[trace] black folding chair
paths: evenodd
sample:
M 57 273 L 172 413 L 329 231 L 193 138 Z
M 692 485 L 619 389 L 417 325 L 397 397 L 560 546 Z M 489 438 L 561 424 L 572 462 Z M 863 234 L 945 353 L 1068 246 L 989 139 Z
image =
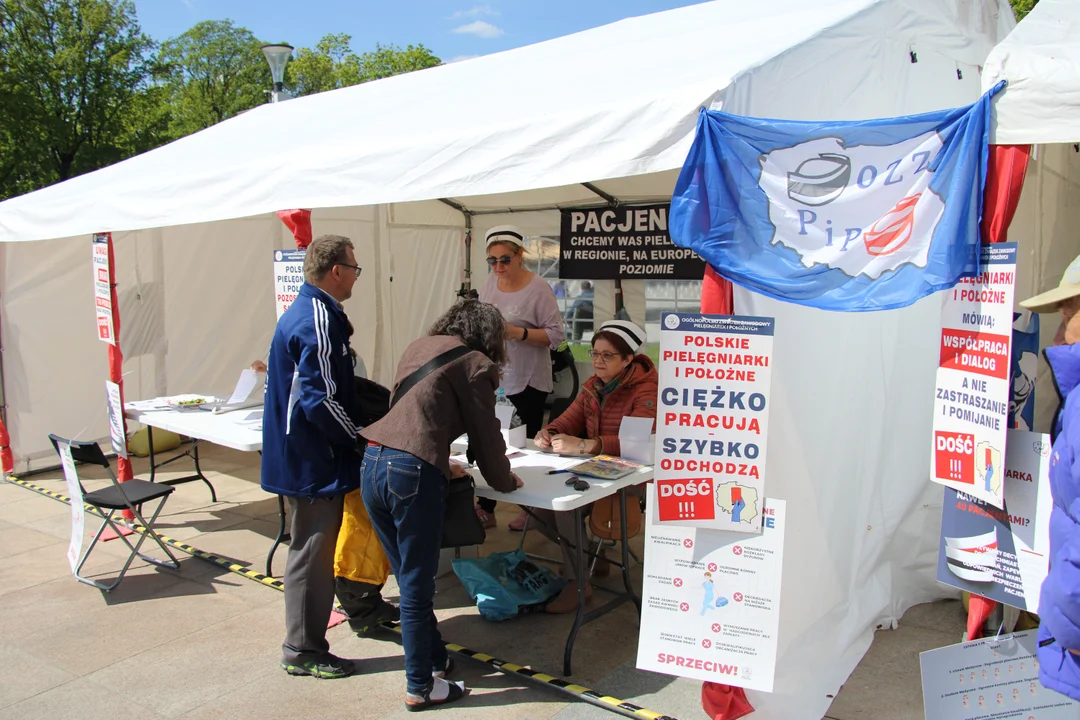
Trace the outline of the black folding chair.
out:
M 61 446 L 68 446 L 74 462 L 104 467 L 112 483 L 110 487 L 87 493 L 79 480 L 84 503 L 94 506 L 103 514 L 103 521 L 75 568 L 75 576 L 79 581 L 109 592 L 119 584 L 136 556 L 153 564 L 175 570 L 179 569 L 179 562 L 153 529 L 153 525 L 161 511 L 167 498 L 175 490 L 173 486 L 135 479 L 120 483 L 113 472 L 105 455 L 96 442 L 72 441 L 50 434 L 49 438 L 57 452 L 61 455 Z M 80 573 L 83 566 L 107 527 L 111 528 L 127 545 L 131 551 L 116 580 L 108 585 L 83 577 Z M 114 513 L 127 509 L 131 511 L 140 525 L 145 528 L 134 546 L 113 521 Z M 152 538 L 172 562 L 150 557 L 139 552 L 141 545 L 148 537 Z M 148 522 L 140 512 L 141 505 L 154 500 L 161 500 Z

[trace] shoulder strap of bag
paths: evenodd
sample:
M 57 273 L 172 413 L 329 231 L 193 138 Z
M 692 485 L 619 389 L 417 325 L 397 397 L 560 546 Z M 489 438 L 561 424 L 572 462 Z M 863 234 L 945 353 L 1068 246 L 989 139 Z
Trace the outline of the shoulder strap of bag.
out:
M 413 372 L 401 382 L 394 393 L 390 404 L 391 408 L 418 383 L 433 371 L 473 351 L 464 345 L 451 349 L 437 356 Z

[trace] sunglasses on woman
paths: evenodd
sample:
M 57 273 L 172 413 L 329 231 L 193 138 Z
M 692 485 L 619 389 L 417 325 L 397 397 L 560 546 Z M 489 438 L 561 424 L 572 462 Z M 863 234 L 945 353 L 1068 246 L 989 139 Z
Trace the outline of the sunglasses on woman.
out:
M 492 256 L 487 257 L 486 261 L 489 266 L 493 267 L 497 264 L 507 265 L 511 263 L 512 257 L 508 255 L 504 255 L 497 258 Z

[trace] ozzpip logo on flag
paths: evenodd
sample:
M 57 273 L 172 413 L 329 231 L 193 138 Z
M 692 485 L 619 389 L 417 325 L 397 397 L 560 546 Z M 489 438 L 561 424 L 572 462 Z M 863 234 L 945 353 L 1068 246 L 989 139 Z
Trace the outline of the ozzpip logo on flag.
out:
M 695 141 L 677 182 L 669 216 L 669 229 L 674 243 L 693 250 L 731 281 L 772 297 L 824 309 L 844 311 L 880 310 L 905 306 L 934 291 L 952 287 L 961 278 L 979 272 L 979 225 L 987 160 L 990 99 L 1002 83 L 970 107 L 913 116 L 855 122 L 802 122 L 746 118 L 709 110 L 700 113 Z

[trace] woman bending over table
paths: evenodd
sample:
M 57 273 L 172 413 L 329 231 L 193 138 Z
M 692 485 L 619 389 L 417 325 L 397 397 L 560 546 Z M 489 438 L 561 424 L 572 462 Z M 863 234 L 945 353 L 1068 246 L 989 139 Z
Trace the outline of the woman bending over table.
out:
M 465 433 L 476 440 L 474 448 L 476 463 L 487 483 L 500 492 L 511 492 L 522 484 L 511 471 L 495 410 L 495 396 L 501 366 L 506 360 L 503 320 L 497 308 L 472 298 L 459 301 L 433 325 L 428 335 L 409 344 L 398 365 L 391 408 L 384 418 L 362 429 L 368 443 L 361 467 L 362 500 L 399 584 L 401 625 L 407 680 L 406 709 L 414 711 L 457 700 L 464 695 L 464 684 L 445 680 L 453 668 L 440 635 L 432 608 L 444 520 L 448 478 L 464 475 L 464 470 L 449 461 L 451 441 Z M 449 360 L 448 351 L 460 354 Z
M 635 353 L 644 345 L 645 333 L 640 327 L 629 321 L 613 320 L 602 324 L 592 339 L 591 357 L 595 374 L 587 380 L 569 408 L 534 437 L 537 448 L 567 455 L 620 455 L 619 430 L 623 417 L 642 417 L 655 419 L 658 387 L 658 376 L 655 366 L 647 356 Z M 573 513 L 544 510 L 532 510 L 542 523 L 539 529 L 546 536 L 557 542 L 560 535 L 566 539 L 574 539 Z M 547 612 L 556 613 L 574 612 L 577 607 L 577 585 L 572 581 L 546 608 Z M 563 576 L 574 581 L 576 570 L 572 553 L 560 542 L 563 554 Z M 592 595 L 592 585 L 586 580 L 586 598 Z

